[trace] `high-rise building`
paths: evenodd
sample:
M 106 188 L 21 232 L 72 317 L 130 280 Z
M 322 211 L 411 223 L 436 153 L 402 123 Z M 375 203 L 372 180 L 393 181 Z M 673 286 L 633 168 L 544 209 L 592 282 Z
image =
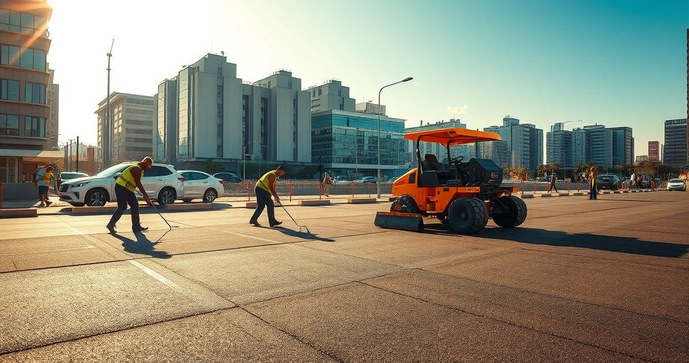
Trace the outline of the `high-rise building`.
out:
M 177 77 L 165 80 L 158 85 L 158 92 L 155 98 L 156 121 L 155 134 L 155 159 L 172 163 L 176 162 L 176 146 L 178 138 L 177 131 L 177 118 L 178 114 L 177 109 Z
M 128 161 L 135 161 L 154 154 L 154 97 L 141 95 L 113 92 L 110 96 L 110 104 L 112 115 L 112 128 L 109 133 L 113 136 L 110 142 L 110 159 L 112 164 Z M 98 146 L 102 153 L 108 152 L 103 148 L 103 137 L 107 131 L 104 123 L 107 104 L 107 98 L 100 102 L 96 111 L 98 126 Z M 97 159 L 102 159 L 102 154 L 97 156 Z
M 355 100 L 349 97 L 350 92 L 348 87 L 342 85 L 341 81 L 337 80 L 328 80 L 324 85 L 310 87 L 305 91 L 309 92 L 311 99 L 311 113 L 313 113 L 330 110 L 355 111 Z
M 380 106 L 376 103 L 368 101 L 364 102 L 356 103 L 355 108 L 356 111 L 365 113 L 376 114 L 386 115 L 386 106 L 382 104 Z
M 612 130 L 612 159 L 613 165 L 621 165 L 634 163 L 634 139 L 632 135 L 632 127 L 613 127 L 609 129 Z
M 478 148 L 479 158 L 485 159 L 489 159 L 493 160 L 496 164 L 502 167 L 509 166 L 508 151 L 507 146 L 507 142 L 503 140 L 499 141 L 494 141 L 484 142 L 478 143 Z M 488 132 L 499 133 L 499 126 L 491 126 L 483 129 L 483 131 Z
M 572 131 L 564 130 L 564 123 L 556 123 L 551 127 L 551 131 L 546 134 L 547 141 L 546 146 L 546 162 L 550 164 L 551 163 L 559 164 L 563 168 L 572 168 L 574 165 L 572 157 L 573 148 L 572 141 Z
M 243 159 L 271 162 L 311 162 L 311 142 L 310 93 L 301 90 L 301 81 L 286 70 L 280 70 L 265 78 L 253 83 L 243 82 L 237 75 L 237 65 L 228 62 L 224 55 L 208 54 L 192 65 L 183 67 L 173 79 L 161 83 L 157 97 L 157 149 L 165 152 L 166 158 L 178 166 L 201 168 L 210 160 L 223 163 L 238 170 Z
M 528 172 L 535 173 L 539 164 L 543 164 L 543 129 L 538 129 L 532 124 L 520 124 L 520 120 L 507 115 L 503 120 L 503 126 L 494 126 L 501 138 L 505 143 L 506 147 L 506 164 L 512 167 L 525 167 Z
M 379 138 L 378 115 L 373 115 L 360 112 L 352 112 L 336 110 L 329 110 L 312 114 L 312 152 L 315 161 L 321 161 L 325 168 L 338 175 L 346 175 L 350 178 L 364 175 L 375 176 L 378 164 L 378 142 Z M 398 176 L 406 172 L 410 161 L 406 141 L 403 137 L 405 130 L 405 120 L 380 115 L 380 163 L 381 175 L 388 176 Z
M 63 159 L 63 152 L 47 150 L 57 144 L 57 134 L 50 136 L 47 129 L 47 122 L 50 118 L 51 108 L 48 104 L 46 95 L 51 76 L 47 67 L 47 56 L 51 43 L 47 29 L 52 10 L 45 0 L 35 0 L 28 6 L 25 0 L 5 0 L 0 2 L 0 169 L 0 182 L 11 183 L 19 183 L 23 181 L 33 181 L 37 167 Z
M 590 160 L 597 165 L 608 168 L 613 166 L 613 131 L 603 125 L 595 125 L 584 126 L 584 129 L 589 131 L 590 141 L 591 156 Z
M 688 134 L 687 123 L 687 119 L 675 119 L 673 120 L 666 120 L 664 132 L 665 142 L 664 140 L 663 162 L 676 167 L 682 167 L 687 165 L 687 140 Z
M 660 145 L 659 141 L 649 141 L 648 144 L 648 160 L 653 161 L 660 161 Z
M 50 115 L 46 124 L 46 137 L 48 141 L 46 144 L 45 150 L 58 150 L 59 120 L 59 85 L 54 82 L 54 70 L 50 69 L 49 70 L 50 75 L 46 93 L 46 101 L 50 109 Z
M 572 131 L 572 165 L 576 166 L 581 164 L 585 164 L 592 160 L 591 153 L 591 138 L 589 130 L 581 128 L 577 128 Z

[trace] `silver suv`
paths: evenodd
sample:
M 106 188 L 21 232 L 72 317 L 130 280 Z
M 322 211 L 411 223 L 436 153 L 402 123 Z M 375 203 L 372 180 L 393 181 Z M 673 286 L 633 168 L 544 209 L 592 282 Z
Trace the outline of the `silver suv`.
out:
M 61 184 L 58 194 L 61 200 L 76 206 L 103 206 L 109 201 L 116 201 L 114 190 L 116 180 L 123 170 L 133 163 L 122 163 L 106 169 L 94 176 L 73 179 Z M 184 196 L 184 178 L 170 165 L 154 163 L 150 169 L 145 171 L 142 180 L 142 184 L 151 198 L 156 200 L 161 204 L 170 204 Z M 137 189 L 137 197 L 142 198 Z

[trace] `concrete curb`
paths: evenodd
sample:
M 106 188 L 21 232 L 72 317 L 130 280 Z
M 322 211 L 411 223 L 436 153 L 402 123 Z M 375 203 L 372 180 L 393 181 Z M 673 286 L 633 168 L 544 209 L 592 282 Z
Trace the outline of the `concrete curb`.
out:
M 377 203 L 377 199 L 375 198 L 348 198 L 347 201 L 348 204 L 360 204 L 373 203 Z
M 299 200 L 298 203 L 299 206 L 315 206 L 330 205 L 330 200 Z
M 257 206 L 257 202 L 253 201 L 251 201 L 245 203 L 245 208 L 251 209 L 255 209 Z M 283 205 L 280 203 L 274 203 L 275 207 L 280 207 Z
M 0 218 L 17 218 L 34 217 L 38 216 L 36 208 L 12 208 L 10 209 L 0 209 Z
M 182 204 L 178 203 L 173 204 L 168 204 L 164 206 L 164 210 L 169 211 L 199 211 L 212 210 L 213 208 L 212 203 L 184 203 Z

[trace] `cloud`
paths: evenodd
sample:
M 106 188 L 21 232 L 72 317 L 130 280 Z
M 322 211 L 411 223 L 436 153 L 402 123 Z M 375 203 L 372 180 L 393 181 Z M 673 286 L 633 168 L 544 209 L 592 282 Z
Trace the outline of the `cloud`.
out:
M 468 105 L 465 105 L 457 107 L 448 106 L 446 109 L 447 112 L 453 115 L 460 115 L 465 114 L 468 108 Z

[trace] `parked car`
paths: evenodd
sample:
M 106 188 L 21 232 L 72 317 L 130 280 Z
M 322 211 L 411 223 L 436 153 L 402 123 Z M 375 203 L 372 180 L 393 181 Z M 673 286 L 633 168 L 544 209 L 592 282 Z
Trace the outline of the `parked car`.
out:
M 351 182 L 347 180 L 345 176 L 335 176 L 333 180 L 333 185 L 347 185 Z
M 370 176 L 366 176 L 354 181 L 356 185 L 357 184 L 367 184 L 369 183 L 376 184 L 376 177 Z
M 106 169 L 94 176 L 77 178 L 65 182 L 60 186 L 58 194 L 61 200 L 69 203 L 74 206 L 103 206 L 109 201 L 116 201 L 114 190 L 116 180 L 125 168 L 133 163 L 121 163 Z M 154 163 L 150 169 L 145 171 L 142 180 L 142 184 L 151 199 L 156 199 L 159 204 L 169 204 L 184 196 L 184 178 L 170 165 Z M 137 196 L 141 197 L 137 190 Z
M 65 181 L 77 178 L 88 177 L 89 175 L 84 173 L 78 172 L 61 172 L 58 180 L 65 182 Z
M 220 172 L 213 174 L 213 178 L 214 177 L 221 180 L 226 183 L 238 183 L 242 181 L 240 177 L 233 173 L 229 172 Z
M 667 190 L 670 191 L 686 191 L 687 189 L 686 183 L 684 180 L 680 179 L 672 179 L 668 182 L 667 186 Z
M 598 176 L 598 189 L 618 190 L 621 186 L 621 181 L 617 175 L 609 174 L 606 174 Z
M 224 193 L 223 181 L 202 171 L 186 170 L 180 170 L 179 172 L 184 179 L 184 197 L 180 198 L 185 202 L 190 202 L 191 200 L 200 198 L 205 202 L 212 202 L 219 196 Z

